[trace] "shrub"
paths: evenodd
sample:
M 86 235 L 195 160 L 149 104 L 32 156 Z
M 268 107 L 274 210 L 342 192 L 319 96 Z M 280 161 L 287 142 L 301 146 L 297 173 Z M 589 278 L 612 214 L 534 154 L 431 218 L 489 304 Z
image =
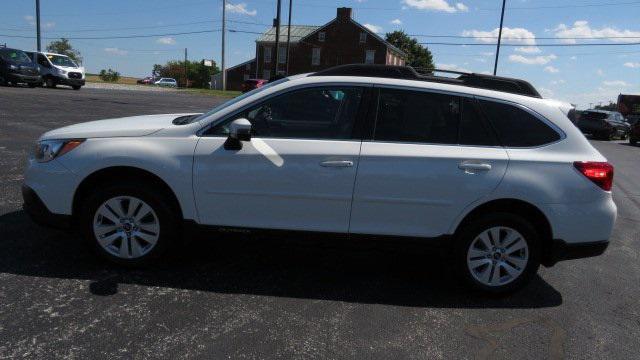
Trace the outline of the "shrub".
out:
M 120 73 L 109 68 L 108 70 L 102 69 L 99 74 L 99 76 L 103 81 L 108 82 L 116 82 L 118 81 L 120 77 Z

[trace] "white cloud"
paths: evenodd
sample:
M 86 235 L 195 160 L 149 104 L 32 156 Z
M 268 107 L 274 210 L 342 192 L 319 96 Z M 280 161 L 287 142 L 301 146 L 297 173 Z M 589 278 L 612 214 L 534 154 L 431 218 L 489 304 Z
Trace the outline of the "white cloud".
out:
M 23 18 L 26 22 L 32 26 L 36 27 L 36 22 L 34 17 L 30 15 L 25 15 Z M 56 23 L 54 22 L 46 22 L 42 23 L 41 21 L 41 28 L 46 29 L 50 29 L 54 27 L 55 27 Z
M 596 73 L 598 76 L 603 76 L 604 74 L 604 73 L 602 69 L 598 69 L 597 68 Z
M 564 24 L 560 24 L 553 30 L 556 37 L 561 38 L 599 37 L 608 38 L 608 40 L 615 42 L 626 43 L 637 42 L 640 37 L 640 31 L 624 30 L 620 30 L 609 27 L 605 27 L 598 29 L 590 27 L 588 21 L 582 20 L 578 21 L 575 21 L 571 27 Z M 561 42 L 568 43 L 576 43 L 576 39 L 560 39 Z
M 577 56 L 572 56 L 571 55 L 570 60 L 575 60 L 573 61 L 577 60 Z
M 254 16 L 258 15 L 257 14 L 257 10 L 256 9 L 250 10 L 247 9 L 247 4 L 245 3 L 241 3 L 235 4 L 227 3 L 225 7 L 226 10 L 230 13 L 235 13 L 243 15 Z
M 107 48 L 104 48 L 104 51 L 109 54 L 115 55 L 124 56 L 128 54 L 128 51 L 120 49 L 116 47 L 111 47 Z
M 446 70 L 458 71 L 463 72 L 470 72 L 468 73 L 474 72 L 470 70 L 459 66 L 455 64 L 451 64 L 439 63 L 435 65 L 437 69 Z
M 504 27 L 502 34 L 502 41 L 516 44 L 531 45 L 536 45 L 535 35 L 530 31 L 524 28 L 512 28 Z M 474 37 L 476 41 L 487 43 L 496 43 L 499 32 L 499 28 L 490 31 L 472 30 L 466 30 L 461 35 Z
M 422 10 L 428 10 L 445 12 L 452 13 L 459 11 L 467 11 L 468 7 L 462 3 L 458 3 L 454 6 L 450 5 L 447 1 L 443 0 L 403 0 L 403 2 L 407 7 Z
M 493 57 L 494 55 L 494 53 L 492 52 L 482 52 L 481 55 L 484 56 L 489 57 Z
M 541 95 L 545 98 L 550 98 L 554 96 L 554 91 L 553 91 L 550 89 L 542 87 L 540 87 L 536 88 L 540 91 Z
M 555 86 L 556 85 L 561 85 L 566 83 L 566 81 L 562 79 L 557 79 L 559 80 L 552 80 L 550 83 L 550 84 Z
M 625 68 L 626 67 L 633 68 L 640 68 L 640 62 L 635 63 L 631 62 L 628 62 L 624 63 Z
M 558 73 L 559 71 L 560 70 L 552 66 L 546 66 L 544 69 L 545 72 L 554 73 Z
M 539 47 L 535 46 L 528 46 L 526 47 L 519 47 L 515 48 L 515 51 L 518 52 L 529 54 L 536 54 L 541 52 L 541 50 Z
M 174 38 L 170 37 L 161 37 L 156 40 L 157 43 L 167 45 L 171 45 L 176 44 L 176 40 Z
M 375 25 L 367 23 L 363 24 L 363 26 L 368 29 L 375 33 L 379 33 L 383 31 L 382 27 Z
M 402 25 L 402 21 L 399 19 L 392 19 L 394 20 L 390 21 L 391 24 L 396 25 Z
M 620 80 L 606 80 L 601 83 L 605 86 L 614 87 L 626 87 L 630 85 L 624 81 Z
M 462 12 L 466 12 L 470 9 L 465 4 L 461 3 L 456 3 L 455 8 L 456 6 L 456 9 Z
M 511 54 L 508 59 L 512 62 L 525 64 L 530 65 L 544 65 L 557 58 L 557 56 L 553 54 L 542 56 L 528 57 L 521 55 L 515 54 Z

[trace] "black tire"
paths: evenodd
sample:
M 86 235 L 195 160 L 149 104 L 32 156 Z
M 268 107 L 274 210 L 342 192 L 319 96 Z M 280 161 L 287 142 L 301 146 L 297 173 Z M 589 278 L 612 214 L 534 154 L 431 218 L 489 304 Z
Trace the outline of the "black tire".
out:
M 48 77 L 45 81 L 46 87 L 51 88 L 56 88 L 57 85 L 55 79 Z
M 456 235 L 455 242 L 456 240 L 455 248 L 453 253 L 455 266 L 461 280 L 473 289 L 486 293 L 496 295 L 504 295 L 512 293 L 519 290 L 530 282 L 537 272 L 540 265 L 541 250 L 540 245 L 541 243 L 540 238 L 533 225 L 523 217 L 514 214 L 497 212 L 484 215 L 471 220 L 462 226 Z M 471 270 L 467 264 L 467 254 L 477 236 L 486 230 L 496 226 L 510 227 L 520 233 L 526 242 L 528 247 L 528 260 L 521 274 L 513 280 L 503 285 L 498 285 L 492 286 L 482 283 L 473 276 Z
M 73 90 L 80 90 L 81 88 L 81 86 L 72 86 Z
M 176 241 L 180 233 L 180 220 L 174 214 L 178 213 L 171 205 L 169 198 L 163 194 L 161 190 L 151 186 L 142 187 L 132 181 L 124 181 L 118 184 L 100 186 L 82 203 L 79 217 L 83 236 L 100 256 L 113 263 L 130 267 L 138 267 L 148 265 L 161 257 Z M 99 244 L 93 230 L 94 217 L 99 207 L 106 201 L 119 196 L 133 196 L 143 201 L 150 206 L 157 215 L 160 228 L 158 239 L 154 247 L 147 253 L 141 257 L 127 259 L 116 256 L 110 253 Z
M 38 84 L 36 83 L 29 83 L 28 86 L 30 88 L 34 88 L 38 86 Z

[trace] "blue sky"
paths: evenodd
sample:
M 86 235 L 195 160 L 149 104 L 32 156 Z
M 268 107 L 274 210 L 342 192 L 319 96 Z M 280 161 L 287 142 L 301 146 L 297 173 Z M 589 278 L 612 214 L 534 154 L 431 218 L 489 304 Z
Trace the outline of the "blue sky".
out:
M 505 43 L 519 45 L 501 48 L 498 74 L 528 79 L 546 96 L 574 102 L 582 109 L 593 103 L 615 100 L 618 93 L 640 93 L 640 45 L 606 46 L 548 47 L 530 45 L 569 43 L 602 43 L 623 44 L 640 43 L 640 1 L 624 0 L 508 0 L 504 24 Z M 398 29 L 417 35 L 453 35 L 465 38 L 417 37 L 422 42 L 493 43 L 499 21 L 501 0 L 488 0 L 294 0 L 293 23 L 319 25 L 335 17 L 336 7 L 346 6 L 354 8 L 354 19 L 382 34 Z M 99 1 L 73 0 L 41 0 L 42 33 L 45 38 L 65 37 L 76 38 L 160 34 L 221 29 L 222 0 L 121 0 Z M 82 52 L 85 67 L 91 72 L 110 67 L 126 75 L 137 76 L 148 75 L 153 64 L 183 57 L 184 47 L 188 48 L 189 59 L 220 59 L 220 32 L 124 39 L 72 39 L 72 44 Z M 15 37 L 34 36 L 35 0 L 6 1 L 0 14 L 0 43 L 27 50 L 35 48 L 35 39 Z M 452 46 L 430 44 L 430 48 L 439 67 L 484 72 L 492 71 L 495 46 Z M 228 29 L 255 32 L 265 31 L 275 15 L 276 0 L 228 0 Z M 233 65 L 253 57 L 256 34 L 229 32 L 226 64 Z M 283 21 L 286 21 L 288 0 L 283 0 Z M 599 39 L 571 40 L 576 37 L 590 37 Z

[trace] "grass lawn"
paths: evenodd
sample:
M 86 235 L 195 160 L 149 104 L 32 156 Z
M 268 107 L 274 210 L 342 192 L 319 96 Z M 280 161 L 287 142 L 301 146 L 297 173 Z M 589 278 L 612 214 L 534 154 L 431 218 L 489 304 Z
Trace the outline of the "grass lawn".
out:
M 187 89 L 180 89 L 183 91 L 198 94 L 209 95 L 223 97 L 227 97 L 232 98 L 237 96 L 241 94 L 241 92 L 239 91 L 225 91 L 209 89 L 193 88 L 189 88 Z
M 137 78 L 129 77 L 125 77 L 123 76 L 116 82 L 114 83 L 119 84 L 136 85 Z M 109 82 L 105 82 L 96 74 L 87 74 L 86 73 L 85 78 L 87 82 L 106 83 L 111 83 Z
M 232 98 L 237 96 L 242 93 L 239 91 L 226 91 L 207 89 L 196 88 L 192 88 L 184 89 L 180 88 L 179 90 L 182 92 L 197 94 L 207 95 Z M 137 82 L 138 78 L 121 76 L 117 82 L 113 82 L 116 84 L 137 85 L 136 80 Z M 86 74 L 86 82 L 103 83 L 112 83 L 103 81 L 97 74 Z M 150 85 L 138 85 L 141 86 L 152 86 Z

